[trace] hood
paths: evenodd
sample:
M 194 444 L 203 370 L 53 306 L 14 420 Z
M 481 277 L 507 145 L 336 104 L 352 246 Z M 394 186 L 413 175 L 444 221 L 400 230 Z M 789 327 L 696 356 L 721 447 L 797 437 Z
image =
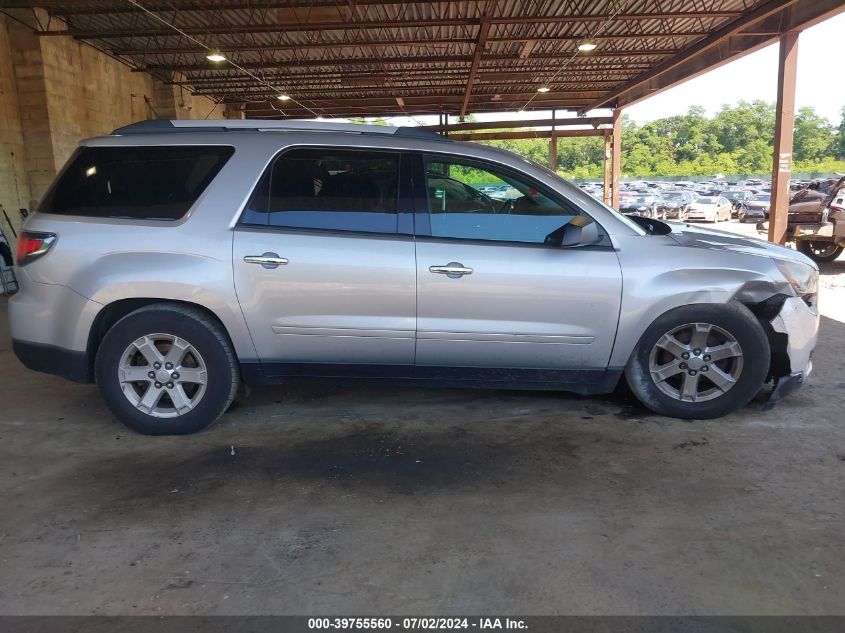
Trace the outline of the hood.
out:
M 678 225 L 672 223 L 672 231 L 668 236 L 682 246 L 696 248 L 737 252 L 751 255 L 793 260 L 818 268 L 816 264 L 809 258 L 795 250 L 757 239 L 744 237 L 728 232 L 696 227 L 684 224 Z

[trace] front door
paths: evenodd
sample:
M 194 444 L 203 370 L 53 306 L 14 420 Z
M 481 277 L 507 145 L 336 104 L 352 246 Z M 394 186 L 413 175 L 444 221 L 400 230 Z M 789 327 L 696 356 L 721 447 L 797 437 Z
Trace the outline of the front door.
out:
M 608 245 L 571 248 L 545 245 L 546 237 L 579 213 L 537 185 L 503 168 L 457 159 L 427 158 L 425 162 L 431 236 L 417 236 L 418 329 L 416 359 L 418 367 L 454 367 L 487 369 L 507 380 L 506 369 L 557 370 L 563 378 L 568 373 L 604 371 L 609 361 L 619 316 L 622 279 L 617 255 Z M 557 372 L 532 372 L 537 376 L 553 376 Z
M 399 233 L 400 156 L 396 153 L 346 149 L 299 148 L 288 150 L 275 159 L 257 187 L 234 233 L 233 262 L 237 294 L 266 376 L 355 374 L 372 372 L 370 366 L 413 366 L 414 354 L 415 306 L 415 258 L 413 237 Z

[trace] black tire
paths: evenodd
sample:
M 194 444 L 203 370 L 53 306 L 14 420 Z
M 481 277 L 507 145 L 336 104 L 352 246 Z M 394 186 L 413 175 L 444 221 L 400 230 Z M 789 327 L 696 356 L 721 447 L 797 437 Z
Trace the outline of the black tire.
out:
M 95 378 L 105 402 L 117 419 L 136 432 L 147 435 L 178 435 L 195 433 L 211 425 L 226 411 L 235 396 L 240 383 L 239 366 L 227 335 L 219 323 L 198 309 L 173 303 L 161 303 L 140 308 L 119 320 L 104 336 L 97 353 L 95 364 Z M 203 358 L 207 371 L 207 381 L 205 392 L 191 411 L 171 418 L 161 418 L 150 415 L 136 408 L 123 393 L 118 376 L 118 371 L 123 353 L 132 342 L 139 338 L 154 333 L 167 333 L 186 339 Z
M 841 246 L 834 246 L 832 242 L 816 242 L 809 240 L 798 240 L 798 250 L 815 261 L 821 263 L 828 263 L 836 260 L 842 253 L 845 249 Z M 821 253 L 817 253 L 813 250 L 817 248 L 824 248 L 825 252 Z
M 743 305 L 737 302 L 725 304 L 694 304 L 673 309 L 661 316 L 645 331 L 633 352 L 625 369 L 625 376 L 632 391 L 645 406 L 658 414 L 685 419 L 709 419 L 721 417 L 748 404 L 761 389 L 768 374 L 770 365 L 770 346 L 764 330 L 754 315 Z M 663 335 L 687 323 L 707 323 L 717 326 L 732 335 L 740 346 L 743 356 L 743 365 L 734 385 L 722 394 L 710 400 L 698 402 L 681 401 L 666 394 L 658 388 L 649 371 L 649 360 L 652 350 Z

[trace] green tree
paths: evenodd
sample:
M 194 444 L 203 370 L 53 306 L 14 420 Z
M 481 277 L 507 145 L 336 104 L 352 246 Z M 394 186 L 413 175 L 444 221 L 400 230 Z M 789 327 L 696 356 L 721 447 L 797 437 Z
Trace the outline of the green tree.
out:
M 672 177 L 757 174 L 771 172 L 772 164 L 775 105 L 761 101 L 741 102 L 734 106 L 724 106 L 710 119 L 701 106 L 692 106 L 685 115 L 664 118 L 638 125 L 624 113 L 622 119 L 622 171 L 624 175 L 636 177 L 659 176 Z M 802 108 L 796 116 L 794 141 L 795 171 L 811 171 L 820 172 L 845 171 L 845 107 L 842 111 L 842 120 L 836 128 L 810 108 Z M 559 138 L 557 171 L 565 176 L 580 179 L 599 179 L 603 172 L 603 140 L 597 137 Z M 548 165 L 548 139 L 519 139 L 487 142 L 491 145 L 510 150 L 544 165 Z
M 816 114 L 812 107 L 808 106 L 800 109 L 795 119 L 793 148 L 794 160 L 799 161 L 820 160 L 827 156 L 831 156 L 833 152 L 832 144 L 834 139 L 832 126 L 826 119 Z
M 833 145 L 833 151 L 836 158 L 845 159 L 845 106 L 843 106 L 841 110 L 841 120 L 837 130 Z

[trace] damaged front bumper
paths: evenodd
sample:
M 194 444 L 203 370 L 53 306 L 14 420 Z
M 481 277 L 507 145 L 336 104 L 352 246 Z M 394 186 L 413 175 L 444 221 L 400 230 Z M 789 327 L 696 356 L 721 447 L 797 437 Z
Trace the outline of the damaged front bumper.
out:
M 786 341 L 785 355 L 789 367 L 781 367 L 778 375 L 774 376 L 774 387 L 767 400 L 765 408 L 769 409 L 780 400 L 799 388 L 809 376 L 812 370 L 811 356 L 817 341 L 820 318 L 816 303 L 816 294 L 810 299 L 799 297 L 786 298 L 779 312 L 770 322 L 772 329 L 776 334 L 785 335 Z

